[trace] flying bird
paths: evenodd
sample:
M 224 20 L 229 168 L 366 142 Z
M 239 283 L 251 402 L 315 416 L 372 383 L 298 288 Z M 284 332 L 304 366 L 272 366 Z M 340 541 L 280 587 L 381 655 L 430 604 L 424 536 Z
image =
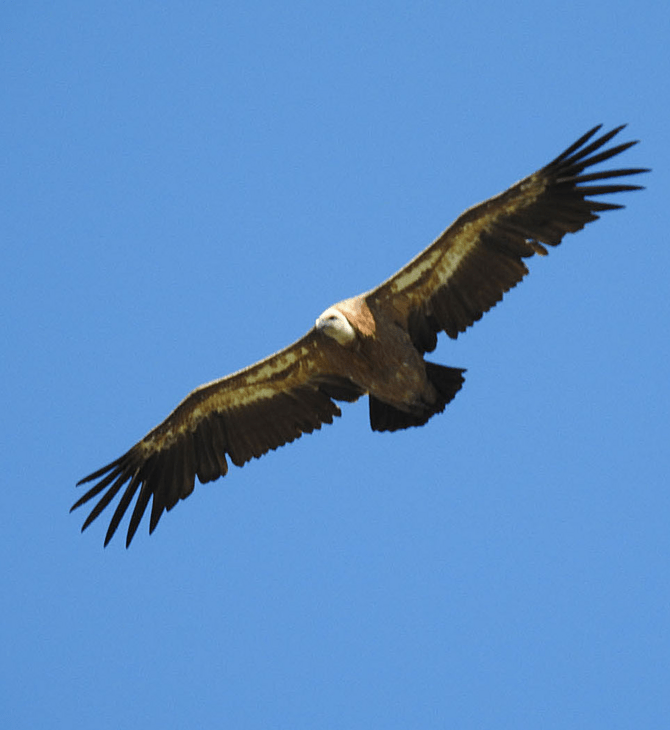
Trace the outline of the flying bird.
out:
M 641 186 L 609 181 L 649 171 L 640 167 L 593 172 L 584 171 L 627 150 L 635 141 L 604 148 L 625 125 L 597 137 L 601 124 L 587 132 L 549 164 L 488 200 L 467 210 L 430 245 L 398 272 L 370 291 L 332 305 L 317 318 L 314 327 L 295 343 L 244 369 L 195 389 L 157 426 L 119 458 L 82 479 L 78 484 L 95 483 L 73 506 L 73 510 L 101 495 L 82 526 L 82 532 L 121 493 L 103 542 L 108 543 L 136 495 L 125 542 L 129 546 L 151 499 L 149 533 L 153 532 L 162 514 L 193 493 L 196 477 L 203 484 L 227 475 L 228 459 L 239 468 L 249 461 L 315 430 L 342 414 L 336 401 L 351 402 L 368 395 L 370 424 L 373 431 L 392 431 L 422 425 L 445 408 L 464 384 L 463 369 L 428 362 L 423 356 L 435 349 L 440 331 L 455 339 L 494 305 L 529 272 L 523 259 L 548 253 L 546 246 L 558 246 L 566 233 L 574 233 L 599 217 L 599 213 L 624 206 L 590 199 L 596 196 L 641 189 Z

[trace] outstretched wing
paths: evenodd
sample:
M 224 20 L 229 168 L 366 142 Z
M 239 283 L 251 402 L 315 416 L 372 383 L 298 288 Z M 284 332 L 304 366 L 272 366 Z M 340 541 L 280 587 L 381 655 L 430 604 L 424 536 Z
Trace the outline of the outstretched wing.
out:
M 98 480 L 73 506 L 73 510 L 102 494 L 84 523 L 82 531 L 106 508 L 120 491 L 122 496 L 112 517 L 105 539 L 105 546 L 110 541 L 135 495 L 139 492 L 129 523 L 126 546 L 130 544 L 149 502 L 153 497 L 149 530 L 153 532 L 163 512 L 191 494 L 197 477 L 202 484 L 226 475 L 228 468 L 226 456 L 237 466 L 317 429 L 342 414 L 334 400 L 354 401 L 363 393 L 362 389 L 338 372 L 337 353 L 330 340 L 312 331 L 287 348 L 239 372 L 202 386 L 190 393 L 166 419 L 121 457 L 81 480 L 78 485 Z
M 641 168 L 620 169 L 583 174 L 585 169 L 618 155 L 637 142 L 629 142 L 597 152 L 626 125 L 621 126 L 589 142 L 600 129 L 601 124 L 585 134 L 548 165 L 512 186 L 505 192 L 467 210 L 432 244 L 392 277 L 366 295 L 367 301 L 392 309 L 406 327 L 415 346 L 422 352 L 432 351 L 437 344 L 437 332 L 444 331 L 454 339 L 493 306 L 529 272 L 523 258 L 547 253 L 545 245 L 557 246 L 567 232 L 574 233 L 599 217 L 598 213 L 624 206 L 588 199 L 593 196 L 642 189 L 636 185 L 611 183 L 602 181 L 649 171 Z

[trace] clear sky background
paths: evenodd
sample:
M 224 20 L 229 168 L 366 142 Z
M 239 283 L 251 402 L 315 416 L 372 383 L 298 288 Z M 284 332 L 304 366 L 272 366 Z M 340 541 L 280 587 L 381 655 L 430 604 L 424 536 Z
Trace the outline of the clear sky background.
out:
M 3 486 L 0 539 L 3 580 L 0 602 L 0 724 L 6 728 L 459 728 L 668 728 L 670 721 L 669 217 L 670 8 L 662 2 L 480 2 L 12 3 L 0 10 L 0 374 Z M 372 287 L 406 263 L 467 207 L 499 192 L 545 163 L 598 122 L 630 125 L 620 138 L 643 140 L 615 164 L 652 167 L 645 191 L 618 196 L 625 205 L 531 264 L 531 276 L 455 343 L 443 335 L 433 361 L 468 368 L 466 385 L 448 409 L 425 427 L 391 435 L 370 432 L 365 401 L 347 406 L 339 422 L 203 487 L 165 516 L 151 538 L 145 521 L 128 551 L 120 534 L 102 550 L 109 514 L 80 535 L 85 510 L 69 515 L 78 479 L 120 455 L 166 415 L 191 388 L 245 366 L 300 337 L 329 304 Z

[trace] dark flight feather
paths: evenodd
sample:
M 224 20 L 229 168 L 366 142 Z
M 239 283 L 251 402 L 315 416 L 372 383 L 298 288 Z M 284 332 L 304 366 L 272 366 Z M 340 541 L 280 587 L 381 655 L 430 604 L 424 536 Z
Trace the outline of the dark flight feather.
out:
M 81 529 L 86 529 L 121 492 L 105 537 L 106 546 L 135 498 L 125 542 L 128 547 L 151 500 L 149 532 L 154 530 L 163 514 L 193 492 L 196 478 L 203 484 L 227 475 L 229 459 L 236 467 L 333 422 L 341 413 L 336 401 L 352 402 L 368 393 L 372 430 L 389 431 L 422 425 L 446 407 L 463 385 L 463 370 L 423 361 L 422 355 L 435 349 L 439 331 L 454 339 L 479 319 L 529 272 L 525 260 L 561 243 L 566 233 L 575 233 L 607 211 L 624 207 L 616 203 L 596 201 L 593 197 L 642 189 L 615 179 L 647 172 L 643 167 L 583 172 L 628 150 L 635 141 L 603 149 L 624 127 L 620 126 L 598 137 L 599 125 L 590 130 L 547 165 L 496 196 L 464 212 L 437 240 L 376 289 L 327 309 L 314 328 L 294 344 L 241 371 L 196 389 L 160 424 L 122 456 L 78 482 L 91 485 L 72 510 L 98 498 Z M 343 330 L 329 329 L 340 316 Z

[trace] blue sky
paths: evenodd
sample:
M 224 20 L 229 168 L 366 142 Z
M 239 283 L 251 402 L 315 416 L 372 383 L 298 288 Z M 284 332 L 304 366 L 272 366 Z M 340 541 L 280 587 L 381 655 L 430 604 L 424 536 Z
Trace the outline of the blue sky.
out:
M 670 581 L 668 212 L 669 8 L 630 0 L 610 3 L 264 3 L 20 3 L 0 10 L 0 221 L 1 387 L 4 502 L 0 520 L 0 552 L 5 577 L 1 604 L 0 714 L 7 728 L 504 728 L 665 728 L 670 714 Z M 336 424 L 203 486 L 166 516 L 150 538 L 143 523 L 129 551 L 118 537 L 103 551 L 104 520 L 79 534 L 84 512 L 68 514 L 78 479 L 121 454 L 166 415 L 191 388 L 247 365 L 300 337 L 329 304 L 372 287 L 406 263 L 467 207 L 496 193 L 547 162 L 590 127 L 630 123 L 622 138 L 643 140 L 620 164 L 652 167 L 644 192 L 620 196 L 627 209 L 609 214 L 532 265 L 528 279 L 455 343 L 443 336 L 432 360 L 468 369 L 465 387 L 445 412 L 422 428 L 391 435 L 370 432 L 365 401 L 347 406 Z

